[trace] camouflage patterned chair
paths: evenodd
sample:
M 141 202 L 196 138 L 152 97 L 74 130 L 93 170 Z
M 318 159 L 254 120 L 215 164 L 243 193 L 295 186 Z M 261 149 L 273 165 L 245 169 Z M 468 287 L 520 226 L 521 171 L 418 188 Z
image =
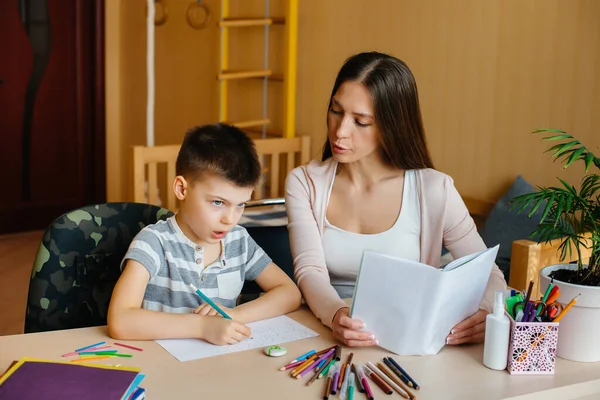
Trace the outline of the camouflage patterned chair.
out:
M 115 284 L 120 275 L 120 263 L 125 254 L 132 239 L 144 226 L 169 217 L 174 214 L 163 208 L 146 204 L 134 203 L 107 203 L 87 206 L 70 212 L 60 217 L 51 224 L 44 234 L 35 259 L 29 289 L 25 325 L 25 333 L 105 325 L 110 298 Z

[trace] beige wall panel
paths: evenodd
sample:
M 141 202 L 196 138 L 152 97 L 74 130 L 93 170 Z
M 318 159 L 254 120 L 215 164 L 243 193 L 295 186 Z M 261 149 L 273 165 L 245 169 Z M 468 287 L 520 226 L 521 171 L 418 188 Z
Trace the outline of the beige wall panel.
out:
M 594 129 L 600 122 L 600 0 L 489 0 L 420 0 L 300 0 L 299 13 L 297 114 L 296 127 L 298 134 L 312 136 L 312 156 L 318 158 L 325 135 L 326 106 L 337 71 L 348 56 L 361 51 L 376 50 L 392 54 L 406 61 L 417 78 L 428 141 L 437 168 L 453 176 L 462 195 L 484 200 L 496 200 L 519 173 L 535 185 L 555 184 L 557 175 L 575 184 L 581 175 L 580 166 L 563 171 L 559 164 L 551 162 L 540 136 L 528 133 L 541 126 L 566 129 L 594 150 L 600 145 L 600 136 Z M 188 126 L 215 121 L 218 114 L 218 87 L 215 77 L 218 66 L 218 30 L 215 24 L 201 31 L 192 30 L 184 20 L 188 0 L 169 0 L 170 17 L 166 24 L 156 29 L 156 144 L 178 143 Z M 115 160 L 114 151 L 120 154 L 121 181 L 108 182 L 110 198 L 121 199 L 128 190 L 129 168 L 127 148 L 132 144 L 143 144 L 145 140 L 145 2 L 141 0 L 119 1 L 120 9 L 113 12 L 113 23 L 119 23 L 115 34 L 107 38 L 107 51 L 116 50 L 121 63 L 112 63 L 107 97 L 119 102 L 119 110 L 108 107 L 107 160 Z M 231 31 L 231 67 L 262 67 L 263 53 L 262 27 Z M 261 84 L 259 80 L 230 86 L 231 116 L 254 119 L 255 113 L 262 111 Z M 231 16 L 261 16 L 265 10 L 263 1 L 231 0 Z M 280 26 L 271 28 L 270 64 L 277 73 L 281 70 L 282 48 Z M 269 82 L 269 112 L 277 128 L 281 120 L 280 83 Z M 271 15 L 283 14 L 282 0 L 272 0 Z M 217 20 L 219 12 L 219 0 L 205 0 Z

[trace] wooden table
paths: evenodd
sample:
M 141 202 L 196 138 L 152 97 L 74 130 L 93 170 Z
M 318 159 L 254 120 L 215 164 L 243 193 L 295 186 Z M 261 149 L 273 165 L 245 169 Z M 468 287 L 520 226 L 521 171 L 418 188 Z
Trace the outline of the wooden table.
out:
M 142 385 L 151 399 L 186 398 L 222 399 L 322 399 L 324 380 L 318 380 L 310 387 L 305 386 L 308 377 L 298 380 L 290 378 L 286 373 L 277 370 L 288 361 L 311 349 L 323 349 L 335 343 L 329 330 L 322 325 L 306 307 L 288 315 L 319 333 L 319 337 L 284 344 L 289 350 L 288 355 L 280 358 L 266 357 L 260 349 L 186 362 L 180 362 L 153 341 L 128 343 L 143 348 L 143 352 L 127 351 L 135 355 L 132 359 L 120 358 L 109 362 L 140 367 L 147 376 Z M 544 399 L 600 399 L 600 363 L 576 363 L 558 359 L 554 376 L 511 376 L 505 371 L 494 371 L 482 366 L 483 345 L 473 345 L 460 347 L 446 346 L 438 355 L 419 357 L 395 357 L 420 385 L 422 389 L 414 392 L 419 399 L 521 399 L 526 400 Z M 0 370 L 4 370 L 14 360 L 24 356 L 47 359 L 61 360 L 61 355 L 83 346 L 105 340 L 111 344 L 106 327 L 90 328 L 0 337 Z M 356 361 L 380 361 L 382 357 L 390 354 L 379 348 L 354 349 L 344 348 L 342 355 L 344 361 L 352 350 Z M 374 387 L 376 399 L 402 399 L 397 393 L 387 396 Z M 357 393 L 356 399 L 365 399 L 364 395 Z

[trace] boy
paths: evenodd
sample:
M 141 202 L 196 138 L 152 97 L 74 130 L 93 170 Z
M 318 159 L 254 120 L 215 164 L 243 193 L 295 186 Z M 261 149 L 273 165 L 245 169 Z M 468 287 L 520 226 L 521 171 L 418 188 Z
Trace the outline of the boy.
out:
M 251 336 L 250 330 L 244 323 L 285 314 L 298 308 L 301 301 L 300 292 L 292 280 L 267 256 L 242 227 L 236 225 L 241 218 L 245 205 L 260 177 L 261 169 L 253 141 L 237 128 L 223 124 L 217 124 L 194 128 L 186 134 L 176 162 L 176 177 L 173 183 L 174 194 L 180 202 L 179 212 L 167 220 L 146 227 L 134 238 L 123 261 L 124 270 L 114 289 L 108 313 L 109 336 L 120 339 L 145 340 L 169 338 L 200 338 L 215 344 L 234 344 Z M 245 280 L 254 280 L 267 293 L 253 301 L 234 307 Z M 191 283 L 220 306 L 231 320 L 222 317 L 190 288 Z

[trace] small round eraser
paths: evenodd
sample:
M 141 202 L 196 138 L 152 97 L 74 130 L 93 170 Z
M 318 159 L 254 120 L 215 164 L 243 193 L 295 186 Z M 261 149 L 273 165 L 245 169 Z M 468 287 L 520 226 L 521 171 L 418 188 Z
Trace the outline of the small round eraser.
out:
M 279 357 L 284 355 L 287 354 L 287 349 L 283 347 L 279 346 L 271 346 L 264 349 L 265 354 L 272 357 Z

